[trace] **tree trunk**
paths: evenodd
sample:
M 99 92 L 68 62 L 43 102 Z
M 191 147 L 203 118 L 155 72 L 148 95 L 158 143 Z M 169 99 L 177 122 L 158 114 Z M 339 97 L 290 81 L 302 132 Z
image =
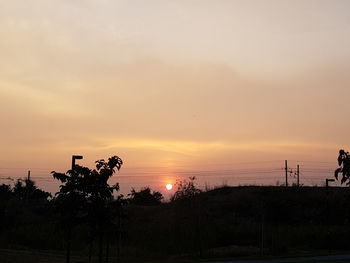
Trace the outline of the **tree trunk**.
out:
M 92 257 L 93 246 L 93 242 L 94 242 L 92 238 L 91 238 L 89 246 L 89 261 L 87 262 L 91 263 Z
M 103 233 L 104 235 L 102 228 L 100 229 L 99 238 L 99 263 L 102 263 L 103 259 L 103 235 L 104 237 Z
M 121 217 L 122 209 L 120 206 L 118 210 L 118 215 L 117 220 L 118 218 L 117 225 L 118 223 L 117 232 L 117 256 L 116 254 L 117 259 L 117 263 L 120 263 L 121 261 L 121 254 L 120 256 L 121 252 Z
M 90 229 L 90 233 L 89 250 L 89 263 L 91 263 L 92 259 L 93 249 L 95 239 L 96 231 L 96 225 L 93 224 Z
M 106 251 L 105 262 L 108 263 L 109 259 L 109 249 L 110 241 L 108 236 L 107 235 L 106 242 Z
M 67 236 L 67 244 L 66 259 L 66 263 L 70 263 L 71 246 L 71 241 L 72 231 L 72 227 L 70 226 L 68 227 Z

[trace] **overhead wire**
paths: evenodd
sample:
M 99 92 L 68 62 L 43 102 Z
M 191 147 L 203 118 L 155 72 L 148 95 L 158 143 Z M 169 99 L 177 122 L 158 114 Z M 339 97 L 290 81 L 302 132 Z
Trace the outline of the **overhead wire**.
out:
M 214 163 L 206 166 L 212 167 L 219 166 L 245 164 L 271 164 L 266 167 L 242 168 L 220 169 L 184 169 L 193 166 L 189 165 L 170 165 L 154 167 L 154 169 L 166 169 L 158 171 L 154 170 L 150 167 L 131 167 L 125 171 L 121 171 L 116 179 L 125 179 L 135 177 L 140 177 L 144 178 L 156 176 L 159 177 L 175 177 L 194 176 L 206 178 L 228 178 L 234 180 L 240 179 L 246 181 L 258 181 L 270 179 L 278 180 L 279 173 L 284 174 L 284 167 L 272 166 L 270 165 L 274 163 L 281 163 L 284 161 L 278 160 L 271 161 L 260 161 L 242 162 L 220 163 Z M 290 160 L 293 162 L 301 164 L 301 172 L 302 181 L 314 184 L 315 180 L 323 180 L 325 174 L 333 175 L 334 169 L 334 162 L 318 161 L 302 161 Z M 0 167 L 0 180 L 5 181 L 12 181 L 20 177 L 24 177 L 27 175 L 19 176 L 18 171 L 24 171 L 31 170 L 33 180 L 40 182 L 53 182 L 53 178 L 50 175 L 52 170 L 45 168 L 36 167 L 32 168 L 24 167 Z M 262 178 L 256 177 L 260 174 L 266 175 Z M 15 176 L 12 171 L 17 171 Z M 284 179 L 280 178 L 281 182 Z M 246 175 L 252 175 L 247 177 Z

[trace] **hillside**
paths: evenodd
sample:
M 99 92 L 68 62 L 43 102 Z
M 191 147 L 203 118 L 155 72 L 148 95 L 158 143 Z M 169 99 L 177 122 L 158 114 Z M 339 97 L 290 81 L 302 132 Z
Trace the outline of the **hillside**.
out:
M 141 248 L 140 255 L 144 249 L 152 256 L 175 256 L 187 254 L 200 257 L 220 256 L 229 257 L 233 256 L 274 255 L 312 251 L 345 250 L 349 249 L 348 241 L 350 237 L 349 219 L 350 209 L 348 202 L 350 195 L 349 188 L 330 188 L 328 192 L 325 188 L 315 187 L 289 187 L 256 187 L 224 187 L 202 193 L 191 200 L 167 203 L 157 207 L 149 207 L 133 206 L 128 209 L 129 219 L 125 231 L 126 235 L 125 242 L 128 247 Z

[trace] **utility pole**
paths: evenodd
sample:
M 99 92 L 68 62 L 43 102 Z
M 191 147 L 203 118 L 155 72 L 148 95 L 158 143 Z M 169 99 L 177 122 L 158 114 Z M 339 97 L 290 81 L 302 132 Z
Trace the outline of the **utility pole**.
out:
M 326 191 L 328 192 L 326 192 L 328 195 L 329 183 L 330 182 L 335 182 L 335 179 L 331 178 L 333 179 L 326 179 Z
M 299 165 L 297 165 L 297 187 L 301 186 L 300 185 L 299 176 L 300 176 L 300 172 Z
M 72 226 L 70 225 L 68 225 L 67 234 L 67 245 L 66 259 L 66 263 L 70 263 L 71 248 L 72 230 Z M 83 156 L 79 155 L 72 155 L 72 168 L 71 166 L 72 173 L 75 169 L 75 163 L 76 159 L 83 159 Z
M 25 189 L 26 193 L 26 200 L 25 198 L 26 202 L 27 202 L 29 198 L 29 189 L 28 189 L 30 182 L 30 178 L 31 172 L 32 171 L 28 170 L 27 179 L 27 181 L 25 181 L 26 187 Z
M 285 160 L 285 186 L 288 187 L 288 162 L 289 161 Z

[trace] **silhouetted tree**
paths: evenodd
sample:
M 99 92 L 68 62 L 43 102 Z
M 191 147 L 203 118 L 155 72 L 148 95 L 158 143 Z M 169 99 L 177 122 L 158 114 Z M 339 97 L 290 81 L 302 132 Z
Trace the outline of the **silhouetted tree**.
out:
M 4 228 L 9 226 L 10 222 L 9 218 L 7 215 L 7 207 L 10 199 L 14 197 L 13 192 L 10 185 L 7 185 L 3 184 L 1 185 L 0 186 L 0 230 L 2 230 Z
M 102 262 L 103 252 L 103 241 L 106 231 L 107 226 L 113 225 L 113 221 L 116 215 L 113 211 L 113 192 L 119 190 L 119 183 L 112 186 L 108 186 L 108 180 L 116 171 L 120 169 L 123 163 L 121 159 L 117 156 L 113 156 L 106 161 L 102 159 L 103 160 L 96 161 L 96 169 L 92 170 L 87 183 L 88 187 L 87 192 L 88 210 L 88 214 L 89 222 L 92 228 L 97 230 L 99 237 L 99 262 Z
M 102 262 L 103 252 L 103 239 L 106 226 L 110 225 L 113 219 L 113 215 L 110 204 L 113 199 L 113 191 L 120 189 L 118 184 L 111 186 L 108 184 L 108 180 L 116 171 L 120 169 L 123 163 L 119 157 L 113 156 L 106 161 L 103 159 L 96 161 L 96 169 L 91 169 L 77 165 L 66 173 L 60 173 L 52 172 L 53 177 L 61 181 L 60 191 L 56 195 L 55 202 L 57 207 L 61 214 L 61 222 L 65 227 L 67 234 L 67 263 L 70 261 L 70 248 L 72 229 L 76 224 L 87 221 L 94 231 L 91 232 L 99 234 L 99 262 Z
M 10 185 L 9 185 L 4 184 L 0 185 L 0 200 L 3 201 L 7 200 L 11 198 L 13 194 L 12 195 L 12 190 Z
M 144 188 L 143 188 L 139 191 L 137 191 L 133 188 L 128 196 L 130 197 L 130 203 L 138 205 L 159 205 L 164 197 L 163 196 L 160 192 L 151 190 L 150 187 L 146 187 Z
M 18 179 L 16 182 L 13 188 L 13 192 L 15 196 L 21 200 L 26 200 L 24 201 L 33 200 L 38 200 L 47 201 L 48 198 L 51 197 L 51 194 L 40 189 L 36 186 L 34 181 L 28 178 L 24 179 L 26 180 Z
M 172 201 L 184 201 L 186 200 L 190 208 L 188 215 L 191 219 L 190 224 L 193 236 L 192 241 L 193 247 L 197 248 L 198 253 L 199 257 L 202 257 L 203 253 L 201 222 L 202 212 L 199 206 L 197 201 L 194 197 L 202 192 L 199 188 L 196 187 L 195 182 L 196 177 L 192 176 L 194 177 L 189 177 L 189 180 L 179 180 L 174 184 L 177 188 L 174 194 L 170 199 Z
M 342 148 L 340 151 L 339 149 L 338 162 L 339 168 L 335 170 L 335 177 L 338 181 L 338 177 L 339 173 L 342 173 L 343 176 L 341 180 L 341 184 L 346 183 L 344 182 L 349 181 L 345 184 L 350 185 L 350 159 L 349 152 L 345 152 Z
M 116 213 L 117 218 L 116 223 L 116 228 L 115 226 L 116 231 L 117 243 L 117 262 L 119 263 L 120 261 L 122 233 L 122 220 L 126 218 L 127 217 L 126 210 L 125 208 L 128 203 L 128 201 L 123 195 L 119 195 L 114 201 L 114 210 Z
M 195 180 L 195 176 L 191 177 L 189 177 L 189 180 L 178 180 L 175 185 L 176 187 L 177 185 L 177 189 L 173 196 L 171 197 L 171 201 L 173 201 L 187 199 L 191 198 L 200 193 L 201 193 L 201 189 L 197 188 L 194 182 Z
M 54 199 L 54 204 L 56 209 L 60 215 L 59 221 L 66 234 L 66 249 L 67 247 L 66 262 L 69 263 L 70 261 L 70 257 L 71 245 L 72 233 L 73 227 L 81 222 L 85 218 L 87 214 L 86 209 L 87 204 L 85 187 L 86 189 L 85 181 L 90 173 L 90 169 L 76 165 L 74 170 L 68 170 L 66 174 L 62 173 L 52 172 L 53 177 L 61 182 L 60 191 L 56 195 Z

